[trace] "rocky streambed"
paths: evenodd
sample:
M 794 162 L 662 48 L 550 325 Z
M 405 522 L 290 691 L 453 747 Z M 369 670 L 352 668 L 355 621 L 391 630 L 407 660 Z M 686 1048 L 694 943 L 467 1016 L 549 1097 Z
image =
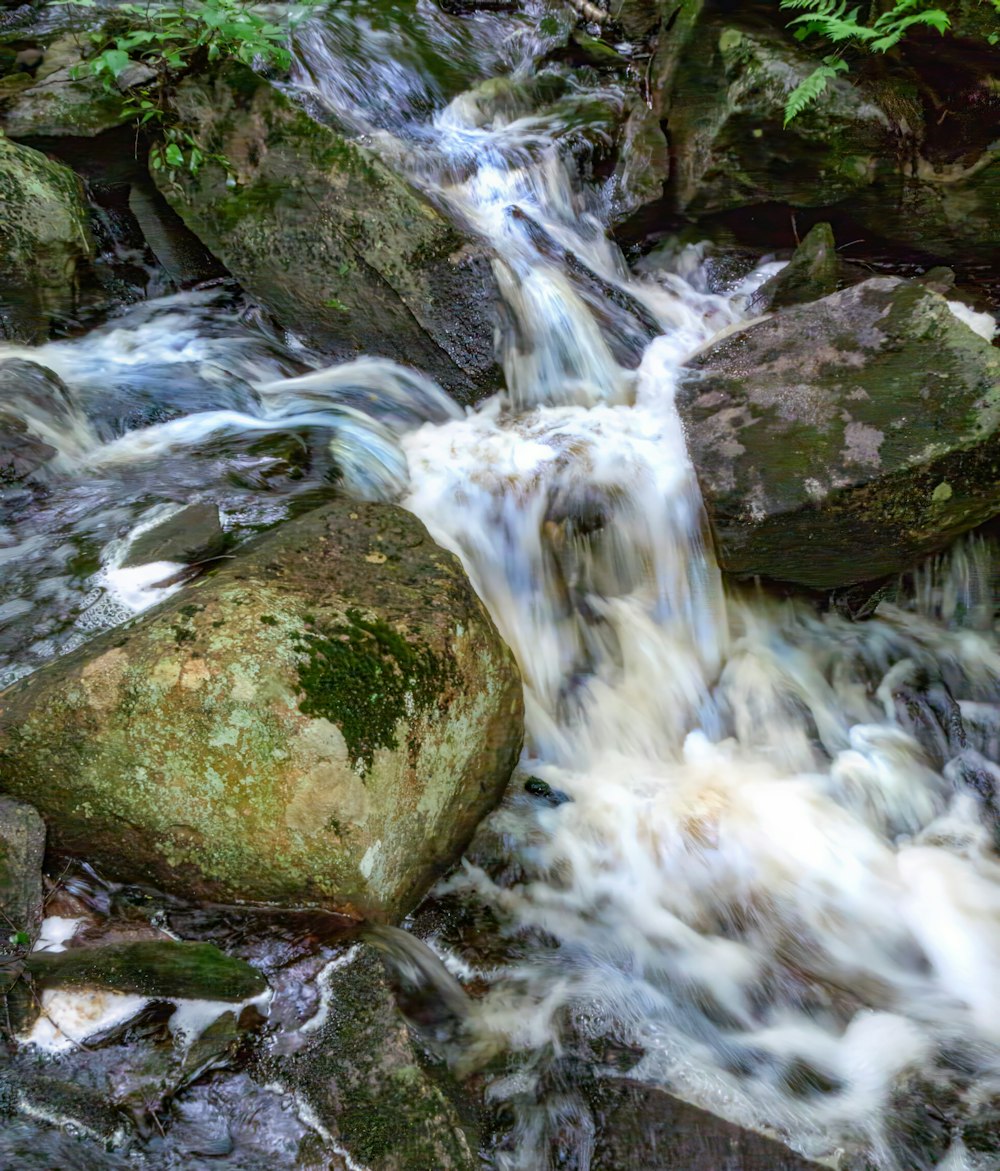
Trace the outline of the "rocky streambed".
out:
M 926 33 L 880 64 L 834 79 L 819 102 L 785 128 L 786 95 L 816 64 L 774 6 L 685 3 L 627 3 L 603 18 L 565 6 L 334 5 L 292 25 L 288 68 L 195 58 L 169 76 L 171 132 L 204 162 L 165 168 L 126 104 L 152 81 L 140 57 L 105 85 L 88 69 L 93 33 L 134 19 L 118 9 L 9 8 L 0 37 L 0 595 L 0 906 L 4 919 L 0 1163 L 33 1168 L 613 1169 L 983 1171 L 1000 1165 L 995 975 L 1000 962 L 996 601 L 997 436 L 995 71 L 976 4 L 955 4 L 945 88 Z

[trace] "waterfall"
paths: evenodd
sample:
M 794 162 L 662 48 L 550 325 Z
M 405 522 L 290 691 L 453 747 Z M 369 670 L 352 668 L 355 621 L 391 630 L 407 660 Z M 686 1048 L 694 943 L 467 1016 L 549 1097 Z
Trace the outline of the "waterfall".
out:
M 585 1040 L 610 1035 L 642 1054 L 629 1076 L 781 1138 L 811 1159 L 867 1158 L 882 1171 L 913 1167 L 899 1133 L 909 1104 L 940 1093 L 984 1100 L 1000 1087 L 1000 865 L 976 777 L 997 778 L 999 657 L 988 621 L 989 549 L 970 540 L 864 624 L 721 582 L 673 396 L 685 361 L 712 338 L 744 321 L 749 296 L 775 267 L 763 266 L 723 291 L 710 291 L 702 251 L 692 246 L 636 276 L 606 232 L 607 191 L 579 180 L 572 145 L 603 130 L 592 109 L 621 104 L 616 87 L 570 82 L 547 104 L 532 93 L 532 62 L 546 44 L 533 21 L 480 16 L 460 28 L 418 6 L 406 29 L 377 27 L 341 4 L 300 30 L 292 89 L 369 141 L 489 247 L 510 324 L 499 336 L 507 392 L 463 412 L 421 374 L 374 358 L 319 372 L 292 339 L 277 339 L 217 293 L 187 293 L 131 309 L 83 338 L 16 352 L 58 373 L 72 399 L 56 421 L 23 411 L 27 428 L 57 449 L 48 492 L 27 520 L 6 517 L 0 557 L 11 566 L 0 613 L 31 614 L 28 639 L 1 650 L 10 679 L 162 595 L 111 597 L 114 541 L 144 522 L 154 499 L 217 499 L 232 524 L 275 519 L 293 496 L 338 481 L 361 497 L 401 500 L 460 559 L 520 664 L 527 698 L 524 771 L 559 797 L 539 802 L 518 790 L 491 820 L 517 861 L 513 878 L 468 859 L 441 891 L 490 906 L 505 932 L 532 940 L 526 955 L 495 973 L 467 1025 L 487 1052 L 497 1039 L 520 1059 L 520 1075 L 496 1079 L 489 1093 L 520 1102 L 571 1029 Z M 497 1167 L 540 1171 L 563 1115 L 547 1115 L 538 1093 Z M 920 729 L 941 728 L 935 696 L 955 694 L 967 736 L 934 758 Z M 433 33 L 456 69 L 429 81 L 420 46 Z M 128 412 L 150 410 L 145 387 L 166 380 L 168 411 L 134 426 Z M 310 453 L 302 477 L 272 472 L 289 440 Z M 947 1166 L 976 1167 L 956 1145 Z M 81 549 L 100 566 L 74 569 Z

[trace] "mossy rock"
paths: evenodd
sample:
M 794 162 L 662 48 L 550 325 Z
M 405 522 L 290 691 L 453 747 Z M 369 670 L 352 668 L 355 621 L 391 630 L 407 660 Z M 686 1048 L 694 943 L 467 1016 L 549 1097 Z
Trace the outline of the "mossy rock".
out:
M 50 321 L 75 310 L 78 266 L 92 258 L 94 249 L 89 227 L 89 217 L 80 181 L 73 172 L 34 150 L 0 137 L 0 333 L 21 341 L 37 341 L 46 338 Z
M 347 359 L 369 352 L 413 365 L 435 378 L 460 401 L 470 402 L 500 387 L 501 376 L 494 357 L 494 285 L 488 255 L 470 245 L 422 195 L 397 176 L 378 157 L 338 128 L 317 122 L 285 94 L 243 66 L 232 65 L 209 77 L 188 78 L 179 87 L 175 101 L 181 123 L 206 153 L 227 163 L 209 162 L 196 173 L 153 171 L 164 195 L 196 235 L 281 322 L 333 357 Z
M 435 545 L 417 518 L 393 506 L 336 502 L 289 522 L 149 613 L 0 693 L 0 787 L 13 794 L 30 794 L 49 824 L 51 847 L 87 857 L 121 879 L 150 882 L 183 895 L 227 901 L 322 906 L 353 916 L 395 917 L 407 911 L 454 860 L 481 818 L 499 799 L 520 749 L 523 701 L 517 669 L 456 558 Z
M 244 961 L 227 955 L 211 944 L 162 940 L 144 940 L 93 947 L 79 947 L 55 953 L 37 951 L 26 958 L 25 968 L 39 988 L 91 989 L 97 988 L 161 999 L 200 999 L 240 1003 L 260 995 L 268 989 L 265 979 Z
M 333 1133 L 356 1162 L 372 1171 L 472 1171 L 479 1166 L 476 1135 L 466 1131 L 455 1101 L 462 1093 L 446 1072 L 428 1061 L 398 1011 L 378 953 L 368 945 L 359 945 L 352 961 L 329 975 L 329 1015 L 308 1046 L 280 1069 L 282 1083 L 295 1088 L 326 1129 Z M 461 1113 L 475 1115 L 474 1108 Z
M 702 352 L 692 362 L 677 398 L 723 568 L 743 576 L 760 575 L 824 590 L 889 576 L 907 569 L 1000 511 L 1000 353 L 954 314 L 944 297 L 919 283 L 877 277 L 808 305 L 794 307 L 727 337 Z
M 821 223 L 815 225 L 797 247 L 786 267 L 765 282 L 754 296 L 751 306 L 753 312 L 762 312 L 769 309 L 775 310 L 820 299 L 836 291 L 841 276 L 833 233 L 830 224 Z
M 787 126 L 783 126 L 786 95 L 815 69 L 816 59 L 779 32 L 761 28 L 744 28 L 714 19 L 700 22 L 690 35 L 683 52 L 660 84 L 670 88 L 656 92 L 653 106 L 669 112 L 671 155 L 676 162 L 667 193 L 674 210 L 691 215 L 706 215 L 769 202 L 787 203 L 797 207 L 822 207 L 842 201 L 872 184 L 883 170 L 895 169 L 893 129 L 885 112 L 863 91 L 842 78 L 831 81 L 821 99 Z

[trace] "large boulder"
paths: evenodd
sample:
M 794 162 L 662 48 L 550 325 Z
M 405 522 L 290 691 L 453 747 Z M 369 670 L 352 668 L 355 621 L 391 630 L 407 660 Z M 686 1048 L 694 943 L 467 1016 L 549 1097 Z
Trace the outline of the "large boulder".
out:
M 877 277 L 808 305 L 794 307 L 726 337 L 692 360 L 678 399 L 722 567 L 742 576 L 759 575 L 825 590 L 900 572 L 1000 511 L 1000 353 L 956 315 L 945 299 L 922 284 Z
M 211 160 L 193 174 L 187 169 L 153 171 L 164 195 L 188 225 L 254 296 L 258 297 L 282 323 L 334 358 L 348 358 L 371 352 L 414 365 L 435 378 L 460 401 L 471 401 L 498 388 L 501 376 L 494 357 L 494 288 L 489 257 L 471 247 L 426 199 L 347 133 L 313 119 L 292 99 L 243 66 L 232 65 L 211 77 L 188 78 L 178 87 L 175 102 L 181 124 Z
M 80 180 L 69 170 L 35 150 L 15 144 L 0 135 L 0 334 L 24 341 L 44 340 L 51 320 L 74 310 L 79 266 L 93 256 L 94 248 Z
M 674 211 L 695 215 L 724 212 L 759 203 L 780 202 L 803 208 L 834 205 L 873 183 L 882 169 L 894 169 L 894 129 L 884 111 L 863 91 L 840 77 L 830 82 L 822 101 L 783 126 L 787 94 L 814 70 L 817 60 L 777 30 L 741 28 L 708 20 L 697 26 L 669 77 L 673 92 L 656 100 L 669 110 L 671 152 L 676 164 L 667 192 Z
M 118 878 L 154 883 L 179 894 L 222 901 L 324 906 L 352 916 L 396 917 L 406 912 L 461 851 L 479 820 L 501 797 L 522 739 L 522 698 L 517 668 L 456 559 L 435 545 L 417 518 L 393 506 L 335 502 L 288 523 L 155 610 L 0 693 L 0 788 L 30 796 L 48 823 L 52 848 L 84 855 Z

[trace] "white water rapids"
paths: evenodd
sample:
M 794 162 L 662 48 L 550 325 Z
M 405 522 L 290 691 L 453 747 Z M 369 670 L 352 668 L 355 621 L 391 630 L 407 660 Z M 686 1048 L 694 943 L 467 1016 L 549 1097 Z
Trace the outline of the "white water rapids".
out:
M 255 438 L 299 434 L 315 456 L 304 487 L 319 484 L 332 458 L 355 493 L 402 500 L 463 563 L 521 666 L 528 701 L 525 771 L 552 787 L 552 803 L 513 801 L 493 817 L 518 867 L 512 880 L 467 862 L 448 887 L 491 906 L 507 933 L 530 932 L 530 953 L 498 973 L 477 1009 L 474 1048 L 503 1044 L 525 1055 L 520 1073 L 490 1091 L 499 1098 L 531 1087 L 539 1053 L 558 1051 L 567 1017 L 582 1036 L 610 1034 L 643 1052 L 630 1077 L 675 1092 L 729 1119 L 777 1134 L 810 1158 L 893 1171 L 925 1166 L 902 1139 L 909 1102 L 955 1099 L 967 1113 L 1000 1093 L 1000 863 L 981 801 L 962 769 L 997 779 L 999 658 L 990 620 L 972 620 L 989 601 L 989 550 L 972 541 L 865 624 L 723 586 L 705 538 L 705 520 L 673 398 L 683 361 L 717 333 L 738 323 L 762 270 L 722 294 L 709 292 L 702 250 L 689 248 L 635 276 L 603 229 L 606 191 L 580 182 L 568 144 L 597 98 L 613 109 L 621 94 L 569 86 L 561 100 L 539 112 L 530 95 L 531 61 L 541 46 L 529 22 L 501 40 L 497 18 L 482 18 L 475 42 L 451 47 L 504 76 L 457 95 L 422 78 L 398 31 L 362 27 L 355 10 L 336 9 L 300 34 L 297 86 L 389 156 L 494 250 L 496 276 L 513 325 L 500 340 L 509 392 L 463 413 L 423 376 L 375 359 L 291 379 L 288 354 L 209 293 L 184 294 L 130 310 L 84 338 L 17 352 L 59 373 L 75 395 L 63 419 L 35 421 L 35 432 L 59 450 L 33 523 L 9 521 L 0 558 L 33 568 L 33 586 L 8 578 L 9 618 L 40 628 L 7 667 L 11 678 L 121 616 L 104 593 L 121 536 L 164 498 L 220 500 L 229 523 L 273 518 L 288 500 L 264 481 L 275 455 L 252 449 Z M 934 760 L 896 698 L 923 679 L 945 679 L 956 696 L 969 743 Z M 136 370 L 152 385 L 191 378 L 194 407 L 175 396 L 176 416 L 136 427 L 101 422 L 100 396 L 136 397 Z M 549 1165 L 547 1119 L 527 1114 L 498 1167 L 536 1171 Z M 75 603 L 69 554 L 85 536 L 106 552 Z M 601 304 L 564 262 L 568 252 L 622 302 Z M 949 1171 L 1000 1166 L 955 1142 L 947 1159 Z M 51 600 L 66 624 L 61 643 L 44 629 Z M 641 322 L 653 320 L 659 335 L 647 343 Z

